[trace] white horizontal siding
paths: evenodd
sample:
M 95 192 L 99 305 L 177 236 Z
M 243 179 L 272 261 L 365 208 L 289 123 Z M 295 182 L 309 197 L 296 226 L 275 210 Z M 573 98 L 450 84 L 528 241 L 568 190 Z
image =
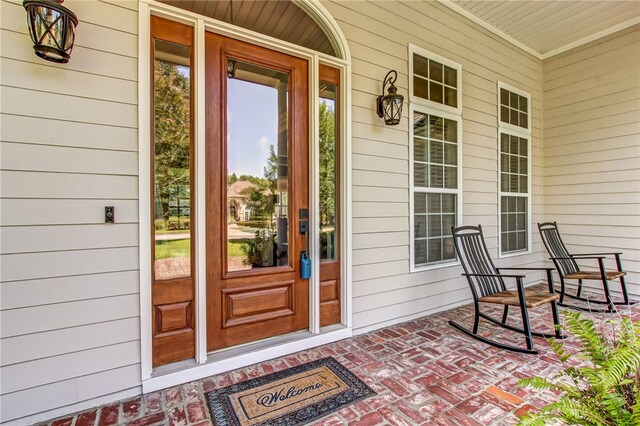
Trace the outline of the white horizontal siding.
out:
M 102 298 L 44 305 L 17 309 L 4 310 L 0 312 L 2 335 L 5 338 L 84 325 L 135 317 L 139 315 L 139 299 L 137 294 L 128 294 Z
M 101 150 L 100 153 L 104 153 L 108 150 L 117 151 L 127 151 L 136 152 L 138 147 L 137 128 L 118 127 L 89 123 L 84 123 L 34 117 L 3 114 L 1 118 L 2 132 L 2 140 L 6 142 L 26 143 L 30 144 L 60 146 L 69 148 L 74 147 Z M 88 139 L 86 135 L 92 135 Z
M 138 247 L 138 224 L 114 224 L 110 226 L 99 225 L 37 226 L 4 227 L 2 231 L 2 241 L 0 245 L 3 254 L 35 253 L 40 252 L 78 250 L 125 247 Z
M 2 367 L 2 390 L 3 394 L 65 380 L 70 377 L 79 377 L 140 362 L 140 346 L 138 340 L 125 343 L 89 349 L 84 351 L 49 357 L 37 360 Z M 100 359 L 101 363 L 96 363 L 95 359 Z
M 504 81 L 532 94 L 533 223 L 539 221 L 542 209 L 541 185 L 542 89 L 541 62 L 435 2 L 378 2 L 333 1 L 325 3 L 347 37 L 352 54 L 353 218 L 353 290 L 354 326 L 357 332 L 369 330 L 440 309 L 467 300 L 470 296 L 466 282 L 461 279 L 459 265 L 409 274 L 409 179 L 409 127 L 411 123 L 408 116 L 408 44 L 412 43 L 462 64 L 462 128 L 464 224 L 481 224 L 486 228 L 488 244 L 497 257 L 498 198 L 497 193 L 497 80 Z M 386 126 L 374 112 L 375 100 L 380 93 L 382 79 L 390 68 L 399 72 L 396 85 L 405 98 L 403 119 L 398 126 Z M 502 259 L 502 264 L 519 265 L 538 264 L 541 259 L 539 239 L 534 235 L 533 254 Z
M 5 310 L 35 306 L 93 299 L 97 299 L 128 294 L 137 294 L 139 290 L 139 274 L 137 269 L 128 271 L 104 273 L 100 272 L 88 275 L 78 275 L 55 278 L 33 279 L 21 281 L 3 282 L 0 286 L 0 309 Z
M 111 346 L 119 343 L 139 340 L 140 329 L 138 317 L 92 324 L 8 338 L 2 340 L 1 354 L 5 366 L 61 355 L 68 353 L 85 351 L 95 348 Z
M 64 225 L 99 224 L 104 225 L 104 206 L 108 204 L 114 206 L 115 218 L 117 223 L 138 223 L 138 200 L 64 199 L 50 199 L 4 198 L 0 206 L 0 210 L 3 226 L 54 225 Z
M 0 404 L 3 408 L 0 412 L 0 422 L 12 421 L 15 425 L 25 424 L 18 419 L 40 413 L 50 412 L 68 413 L 78 406 L 83 407 L 87 409 L 109 400 L 114 397 L 118 399 L 137 394 L 141 392 L 141 388 L 139 384 L 140 366 L 136 364 L 98 373 L 82 376 L 7 394 L 0 396 Z M 79 405 L 77 401 L 85 401 Z M 108 395 L 108 398 L 99 398 Z
M 573 252 L 595 252 L 622 251 L 623 268 L 628 272 L 627 283 L 631 293 L 640 297 L 640 145 L 640 26 L 635 26 L 547 60 L 543 63 L 544 79 L 544 193 L 545 219 L 558 221 L 565 242 Z M 582 267 L 593 268 L 598 265 L 584 261 Z
M 1 421 L 23 422 L 20 418 L 66 406 L 81 404 L 113 394 L 140 392 L 140 351 L 138 247 L 138 154 L 137 116 L 138 92 L 137 40 L 138 24 L 137 1 L 113 2 L 68 0 L 64 3 L 80 17 L 72 59 L 68 64 L 55 64 L 38 59 L 33 53 L 22 2 L 3 0 L 0 4 L 2 17 L 0 66 L 2 70 L 0 93 L 2 100 L 0 122 L 0 212 L 2 219 L 0 230 L 0 300 L 2 383 L 0 391 L 2 407 Z M 115 206 L 116 224 L 104 224 L 105 205 Z

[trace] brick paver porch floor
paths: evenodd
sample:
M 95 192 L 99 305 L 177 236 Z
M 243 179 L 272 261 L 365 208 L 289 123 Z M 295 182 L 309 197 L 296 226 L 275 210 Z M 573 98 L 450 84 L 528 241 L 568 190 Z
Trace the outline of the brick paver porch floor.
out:
M 446 321 L 453 318 L 466 325 L 470 324 L 472 307 L 467 305 L 277 359 L 75 414 L 44 423 L 49 426 L 164 425 L 211 425 L 210 414 L 203 396 L 205 392 L 331 355 L 356 374 L 376 391 L 377 395 L 331 414 L 313 423 L 317 425 L 449 425 L 482 426 L 516 424 L 519 415 L 533 408 L 542 406 L 556 398 L 554 394 L 521 388 L 516 384 L 519 378 L 535 375 L 550 375 L 561 367 L 545 340 L 536 338 L 535 345 L 542 352 L 538 355 L 524 355 L 497 349 L 474 340 L 453 329 Z M 517 345 L 525 341 L 521 335 L 500 329 L 482 320 L 480 330 L 488 336 L 503 338 Z M 530 310 L 533 328 L 542 330 L 550 324 L 550 309 Z M 620 314 L 640 321 L 640 307 L 623 308 Z M 594 314 L 594 318 L 611 318 L 613 315 Z M 514 309 L 510 318 L 517 320 L 519 315 Z

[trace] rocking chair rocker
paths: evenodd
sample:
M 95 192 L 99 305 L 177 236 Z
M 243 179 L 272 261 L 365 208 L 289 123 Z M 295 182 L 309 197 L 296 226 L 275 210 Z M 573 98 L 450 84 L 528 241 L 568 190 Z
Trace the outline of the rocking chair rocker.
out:
M 557 223 L 553 222 L 538 223 L 539 233 L 560 277 L 560 298 L 557 305 L 583 311 L 606 313 L 617 312 L 616 306 L 627 306 L 638 303 L 629 299 L 624 277 L 626 273 L 622 268 L 620 257 L 621 253 L 595 253 L 571 254 L 565 246 L 560 236 Z M 583 280 L 600 280 L 602 284 L 605 300 L 593 300 L 582 296 L 582 290 Z M 615 302 L 611 297 L 608 282 L 616 279 L 620 281 L 623 302 Z M 597 309 L 564 303 L 565 296 L 591 304 L 606 304 L 606 309 Z M 575 260 L 598 260 L 598 271 L 582 271 Z M 604 261 L 607 256 L 615 256 L 617 271 L 606 271 Z M 566 293 L 565 280 L 578 280 L 578 285 L 575 295 Z
M 528 314 L 528 310 L 550 302 L 554 325 L 559 326 L 559 320 L 556 303 L 559 298 L 554 292 L 552 276 L 552 268 L 496 268 L 489 254 L 480 225 L 452 228 L 455 248 L 472 292 L 474 307 L 474 317 L 473 328 L 470 330 L 452 320 L 448 321 L 450 325 L 476 339 L 493 346 L 517 352 L 533 354 L 540 353 L 534 349 L 533 336 L 562 339 L 564 337 L 557 326 L 553 334 L 535 332 L 531 330 Z M 499 342 L 485 337 L 478 334 L 479 318 L 481 317 L 507 329 L 524 334 L 526 347 L 514 346 Z M 529 290 L 524 288 L 523 279 L 526 275 L 518 274 L 503 274 L 500 270 L 517 270 L 546 271 L 546 275 L 549 292 Z M 501 320 L 496 319 L 480 311 L 480 303 L 500 304 L 504 306 L 503 314 Z M 522 318 L 523 328 L 517 327 L 507 324 L 508 306 L 519 306 Z M 506 289 L 505 279 L 513 279 L 516 283 L 516 291 Z

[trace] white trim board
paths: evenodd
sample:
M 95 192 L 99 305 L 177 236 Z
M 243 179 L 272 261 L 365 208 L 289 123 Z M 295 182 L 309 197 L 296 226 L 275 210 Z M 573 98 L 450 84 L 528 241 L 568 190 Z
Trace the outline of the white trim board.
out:
M 541 60 L 544 60 L 572 49 L 630 27 L 640 23 L 640 17 L 634 18 L 619 24 L 593 34 L 545 53 L 542 53 L 528 46 L 494 26 L 487 22 L 450 0 L 437 0 L 438 2 L 465 17 L 524 51 Z

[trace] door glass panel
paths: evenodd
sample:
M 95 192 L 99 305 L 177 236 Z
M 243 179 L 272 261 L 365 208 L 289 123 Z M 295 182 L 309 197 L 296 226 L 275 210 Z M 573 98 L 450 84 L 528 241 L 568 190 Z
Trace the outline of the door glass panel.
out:
M 320 189 L 319 193 L 320 223 L 320 260 L 337 260 L 337 193 L 337 147 L 336 143 L 337 127 L 336 107 L 337 91 L 337 85 L 330 83 L 320 82 L 319 128 L 319 181 Z
M 245 62 L 227 59 L 227 249 L 227 271 L 238 271 L 285 265 L 289 264 L 288 224 L 289 212 L 288 206 L 289 198 L 288 161 L 289 150 L 288 131 L 288 74 Z
M 154 271 L 156 280 L 191 277 L 192 238 L 191 233 L 191 121 L 190 82 L 190 48 L 157 39 L 154 51 L 154 241 Z

